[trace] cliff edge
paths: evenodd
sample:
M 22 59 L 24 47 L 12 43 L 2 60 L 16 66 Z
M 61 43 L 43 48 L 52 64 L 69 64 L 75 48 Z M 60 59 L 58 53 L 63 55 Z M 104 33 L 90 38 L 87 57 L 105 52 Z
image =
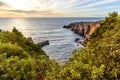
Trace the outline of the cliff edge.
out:
M 80 22 L 70 23 L 70 24 L 66 26 L 66 25 L 62 27 L 64 28 L 71 29 L 71 31 L 75 32 L 75 33 L 80 35 L 84 37 L 85 38 L 84 41 L 80 41 L 80 43 L 84 46 L 86 46 L 87 42 L 89 39 L 91 34 L 99 27 L 100 27 L 100 25 L 101 21 L 98 21 L 94 22 Z

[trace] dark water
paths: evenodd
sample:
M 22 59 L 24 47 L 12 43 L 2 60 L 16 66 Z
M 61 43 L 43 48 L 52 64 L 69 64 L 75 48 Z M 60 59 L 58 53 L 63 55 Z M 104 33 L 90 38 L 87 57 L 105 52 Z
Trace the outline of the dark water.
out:
M 71 55 L 73 50 L 77 48 L 81 48 L 83 46 L 81 45 L 77 46 L 78 44 L 74 42 L 75 38 L 76 38 L 80 37 L 79 38 L 83 39 L 82 37 L 78 35 L 73 33 L 72 31 L 62 28 L 63 26 L 68 24 L 72 22 L 89 21 L 96 21 L 104 19 L 102 18 L 22 18 L 18 19 L 10 18 L 1 18 L 0 21 L 0 29 L 5 30 L 9 30 L 10 32 L 12 28 L 15 27 L 20 31 L 27 37 L 32 37 L 35 43 L 43 41 L 48 40 L 50 41 L 50 45 L 46 46 L 43 47 L 43 49 L 47 54 L 50 58 L 51 59 L 53 59 L 60 63 L 62 63 L 66 61 L 70 58 Z

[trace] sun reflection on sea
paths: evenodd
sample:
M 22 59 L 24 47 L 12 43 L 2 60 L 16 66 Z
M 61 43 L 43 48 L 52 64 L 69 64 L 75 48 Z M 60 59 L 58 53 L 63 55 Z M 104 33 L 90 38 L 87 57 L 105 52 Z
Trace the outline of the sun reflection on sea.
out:
M 28 27 L 29 23 L 26 19 L 20 19 L 14 18 L 16 19 L 8 19 L 7 23 L 5 23 L 10 25 L 5 25 L 4 29 L 5 27 L 4 31 L 5 30 L 11 31 L 13 28 L 14 27 L 20 31 L 21 33 L 22 31 L 22 35 L 23 33 L 26 37 L 30 36 L 29 33 L 29 31 L 27 29 L 29 26 Z

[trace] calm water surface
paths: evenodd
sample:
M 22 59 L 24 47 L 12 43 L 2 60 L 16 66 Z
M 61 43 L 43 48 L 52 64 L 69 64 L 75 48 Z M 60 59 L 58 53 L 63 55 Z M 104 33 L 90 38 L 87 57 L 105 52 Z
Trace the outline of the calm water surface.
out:
M 13 27 L 15 27 L 20 31 L 27 37 L 32 37 L 35 43 L 37 43 L 43 41 L 48 40 L 50 41 L 50 45 L 46 46 L 43 47 L 43 49 L 50 58 L 51 59 L 56 61 L 60 63 L 60 64 L 65 62 L 68 61 L 68 60 L 71 56 L 73 50 L 78 48 L 82 48 L 82 45 L 77 46 L 78 44 L 74 42 L 75 38 L 78 38 L 83 39 L 82 37 L 76 34 L 75 34 L 71 31 L 63 28 L 64 25 L 67 25 L 72 22 L 89 21 L 96 21 L 104 19 L 102 18 L 19 18 L 21 19 L 14 18 L 16 19 L 12 18 L 0 18 L 0 29 L 4 30 L 8 30 L 11 31 Z

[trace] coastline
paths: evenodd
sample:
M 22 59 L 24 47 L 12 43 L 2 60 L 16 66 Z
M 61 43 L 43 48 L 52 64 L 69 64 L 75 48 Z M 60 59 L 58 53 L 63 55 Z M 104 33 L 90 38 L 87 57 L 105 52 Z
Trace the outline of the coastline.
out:
M 75 42 L 79 43 L 85 47 L 87 46 L 87 42 L 89 41 L 90 35 L 92 35 L 92 34 L 96 29 L 100 27 L 100 22 L 101 24 L 102 20 L 94 22 L 77 22 L 71 23 L 68 25 L 64 25 L 63 28 L 69 29 L 74 32 L 74 33 L 79 34 L 79 35 L 84 37 L 84 40 L 81 40 L 78 38 L 75 39 Z

